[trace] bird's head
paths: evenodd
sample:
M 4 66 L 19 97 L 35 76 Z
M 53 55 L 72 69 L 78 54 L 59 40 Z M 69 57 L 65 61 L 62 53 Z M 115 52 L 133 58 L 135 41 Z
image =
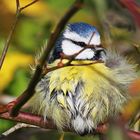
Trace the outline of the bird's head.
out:
M 52 56 L 52 60 L 55 60 L 60 58 L 62 53 L 63 54 L 66 56 L 71 56 L 77 54 L 80 50 L 81 52 L 75 57 L 75 60 L 100 60 L 105 61 L 105 51 L 103 47 L 101 45 L 100 37 L 99 33 L 95 27 L 85 23 L 79 22 L 81 23 L 78 23 L 68 24 L 56 43 Z M 84 51 L 81 51 L 82 49 Z

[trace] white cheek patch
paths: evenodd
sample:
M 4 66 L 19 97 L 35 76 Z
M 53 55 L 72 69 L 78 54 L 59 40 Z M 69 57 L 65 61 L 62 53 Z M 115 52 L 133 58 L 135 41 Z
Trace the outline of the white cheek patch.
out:
M 69 41 L 65 40 L 63 41 L 62 42 L 62 49 L 64 54 L 68 55 L 72 55 L 79 52 L 79 51 L 83 49 L 79 46 L 77 45 L 76 45 Z
M 72 40 L 82 42 L 86 42 L 84 43 L 88 44 L 90 40 L 90 44 L 95 45 L 100 45 L 101 43 L 100 39 L 100 35 L 96 33 L 93 35 L 93 38 L 92 36 L 92 33 L 90 36 L 84 37 L 83 37 L 78 34 L 74 32 L 69 31 L 69 29 L 67 29 L 64 33 L 64 37 L 66 38 L 70 38 Z M 91 36 L 92 38 L 92 39 L 91 40 Z
M 65 40 L 63 41 L 62 42 L 62 49 L 64 54 L 67 55 L 73 55 L 77 53 L 81 50 L 83 49 L 83 48 L 77 45 L 76 45 L 69 41 Z M 76 59 L 92 59 L 93 58 L 95 54 L 93 53 L 95 52 L 88 48 L 86 49 L 80 53 L 80 54 L 76 56 Z
M 100 45 L 101 44 L 100 37 L 99 35 L 95 34 L 94 34 L 90 42 L 90 44 L 96 45 Z M 89 37 L 89 41 L 90 39 L 92 35 Z
M 76 56 L 76 59 L 92 59 L 94 56 L 94 52 L 90 49 L 85 49 L 85 50 L 80 53 L 80 54 Z

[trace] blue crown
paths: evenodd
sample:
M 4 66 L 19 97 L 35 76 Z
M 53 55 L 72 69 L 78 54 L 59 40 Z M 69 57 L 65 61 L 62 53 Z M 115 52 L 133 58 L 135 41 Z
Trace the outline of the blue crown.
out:
M 75 32 L 80 35 L 80 36 L 85 37 L 90 35 L 94 32 L 99 35 L 99 34 L 96 28 L 95 27 L 88 24 L 81 22 L 77 22 L 79 23 L 68 24 L 68 26 L 67 26 L 69 30 L 69 31 L 74 32 Z

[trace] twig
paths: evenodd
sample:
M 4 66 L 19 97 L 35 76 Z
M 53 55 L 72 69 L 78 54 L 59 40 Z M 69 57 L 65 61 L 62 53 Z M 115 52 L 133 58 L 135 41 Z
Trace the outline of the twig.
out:
M 17 124 L 9 129 L 2 133 L 2 135 L 7 136 L 12 133 L 19 129 L 24 128 L 30 127 L 34 128 L 32 127 L 37 127 L 37 126 L 23 123 L 17 123 Z
M 131 138 L 135 140 L 140 140 L 140 132 L 138 132 L 131 130 L 127 130 L 127 135 Z
M 4 112 L 6 113 L 1 113 L 0 116 L 0 118 L 14 121 L 19 122 L 20 122 L 33 125 L 38 126 L 44 128 L 52 129 L 56 129 L 56 127 L 50 120 L 48 121 L 49 120 L 44 121 L 44 118 L 38 115 L 35 115 L 31 113 L 19 112 L 19 115 L 16 117 L 10 117 L 9 112 Z
M 67 63 L 63 64 L 63 66 L 62 67 L 58 65 L 56 66 L 54 66 L 50 68 L 45 69 L 42 76 L 46 75 L 47 73 L 52 71 L 66 67 L 73 66 L 86 66 L 99 63 L 103 63 L 103 61 L 102 61 L 99 60 L 95 61 L 83 64 L 69 64 L 69 60 Z
M 3 63 L 6 56 L 6 54 L 8 50 L 10 43 L 10 42 L 12 38 L 12 36 L 15 30 L 15 28 L 17 24 L 18 20 L 18 16 L 17 15 L 14 23 L 13 22 L 12 29 L 11 28 L 10 32 L 4 46 L 4 48 L 2 52 L 2 54 L 0 58 L 0 70 L 2 67 Z
M 19 0 L 16 0 L 16 14 L 20 8 L 20 4 Z
M 14 32 L 16 28 L 16 26 L 18 22 L 21 11 L 26 8 L 37 2 L 39 0 L 36 0 L 28 4 L 23 7 L 20 7 L 20 3 L 19 0 L 16 0 L 16 17 L 14 23 L 13 23 L 10 31 L 4 46 L 1 57 L 0 58 L 0 69 L 1 69 L 4 62 L 4 60 L 6 56 L 9 46 L 13 36 Z
M 32 5 L 38 1 L 40 0 L 34 0 L 34 1 L 20 8 L 20 12 L 21 11 L 28 7 Z
M 36 115 L 31 113 L 19 112 L 19 115 L 16 117 L 11 117 L 9 116 L 9 112 L 4 112 L 6 113 L 0 113 L 0 117 L 1 119 L 5 119 L 18 122 L 26 123 L 28 124 L 37 126 L 43 128 L 47 129 L 51 129 L 55 130 L 57 129 L 53 122 L 50 120 L 45 120 L 44 122 L 44 118 L 42 116 Z M 108 124 L 103 124 L 99 126 L 98 126 L 96 130 L 95 131 L 92 135 L 101 134 L 105 134 L 108 130 L 109 127 Z M 136 140 L 140 140 L 140 132 L 138 132 L 131 130 L 126 129 L 126 133 L 128 137 Z M 65 132 L 75 132 L 71 129 L 66 127 L 62 130 Z
M 6 105 L 0 105 L 0 115 L 3 113 L 7 112 L 8 110 Z
M 135 0 L 118 0 L 119 3 L 129 10 L 129 11 L 133 17 L 138 26 L 140 27 L 140 16 L 139 3 Z
M 21 96 L 17 98 L 16 102 L 12 109 L 11 110 L 11 116 L 17 116 L 18 114 L 18 112 L 23 105 L 33 96 L 35 87 L 40 79 L 41 73 L 42 73 L 44 64 L 45 64 L 49 57 L 49 55 L 59 35 L 63 29 L 70 18 L 80 9 L 83 4 L 83 0 L 76 0 L 75 2 L 67 12 L 62 18 L 57 25 L 54 31 L 51 35 L 45 50 L 41 58 L 40 59 L 39 63 L 36 67 L 35 73 L 34 74 L 27 88 Z

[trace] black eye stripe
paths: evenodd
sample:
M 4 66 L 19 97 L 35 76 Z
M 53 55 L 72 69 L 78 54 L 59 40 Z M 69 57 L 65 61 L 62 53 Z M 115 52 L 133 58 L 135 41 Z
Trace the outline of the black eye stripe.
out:
M 65 40 L 67 40 L 71 42 L 76 45 L 83 47 L 89 46 L 86 48 L 91 48 L 89 47 L 93 48 L 95 47 L 102 48 L 103 48 L 102 45 L 89 45 L 84 42 L 82 42 L 78 41 L 80 42 L 72 40 L 68 38 L 65 38 Z
M 87 46 L 87 44 L 83 42 L 80 42 L 72 41 L 73 43 L 79 46 L 83 47 Z
M 83 47 L 87 46 L 87 44 L 83 42 L 78 41 L 80 42 L 78 42 L 67 38 L 64 39 L 70 41 L 76 45 Z

